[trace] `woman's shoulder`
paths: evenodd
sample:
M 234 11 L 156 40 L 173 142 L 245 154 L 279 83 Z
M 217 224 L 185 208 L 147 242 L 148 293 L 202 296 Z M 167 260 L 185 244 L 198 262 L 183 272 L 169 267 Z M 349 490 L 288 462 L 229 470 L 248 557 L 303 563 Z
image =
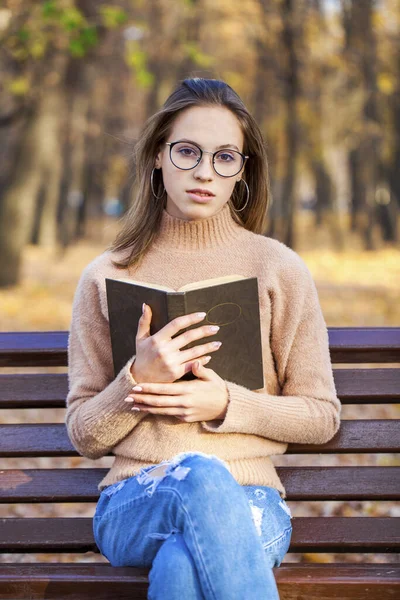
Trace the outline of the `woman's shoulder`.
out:
M 77 296 L 81 296 L 93 300 L 100 297 L 102 303 L 106 293 L 106 289 L 105 282 L 106 278 L 115 278 L 124 277 L 123 273 L 114 266 L 113 261 L 122 260 L 121 252 L 117 253 L 107 249 L 103 252 L 91 260 L 83 269 L 79 278 L 75 294 Z
M 81 274 L 81 279 L 87 283 L 91 282 L 94 283 L 104 282 L 106 277 L 114 278 L 122 276 L 120 271 L 114 266 L 113 261 L 121 260 L 122 256 L 122 252 L 114 252 L 108 249 L 107 249 L 90 261 L 84 268 Z
M 303 258 L 295 251 L 284 243 L 278 240 L 265 235 L 248 232 L 249 236 L 249 241 L 253 250 L 257 255 L 263 267 L 263 270 L 271 276 L 274 275 L 280 278 L 287 278 L 291 279 L 301 277 L 310 277 L 310 272 L 308 267 Z

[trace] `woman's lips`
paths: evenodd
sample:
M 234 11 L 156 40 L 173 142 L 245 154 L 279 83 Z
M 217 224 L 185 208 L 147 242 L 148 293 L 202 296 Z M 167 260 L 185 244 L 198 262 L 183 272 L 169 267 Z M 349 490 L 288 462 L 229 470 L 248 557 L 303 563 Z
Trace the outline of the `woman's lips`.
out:
M 203 203 L 207 203 L 211 201 L 214 197 L 215 196 L 207 195 L 201 195 L 197 193 L 193 192 L 187 192 L 190 198 L 196 202 Z

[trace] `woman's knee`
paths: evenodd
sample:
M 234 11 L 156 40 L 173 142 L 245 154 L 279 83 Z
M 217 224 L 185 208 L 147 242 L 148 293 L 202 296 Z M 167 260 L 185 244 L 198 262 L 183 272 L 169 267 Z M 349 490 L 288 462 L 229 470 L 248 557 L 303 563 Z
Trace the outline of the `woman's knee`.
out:
M 220 498 L 222 489 L 227 495 L 234 488 L 241 492 L 241 487 L 234 478 L 230 472 L 229 467 L 224 461 L 213 455 L 208 455 L 203 453 L 187 452 L 178 455 L 171 460 L 175 464 L 179 464 L 185 471 L 185 479 L 190 487 L 193 494 L 197 491 L 204 497 L 206 490 L 211 495 L 215 492 Z
M 230 486 L 241 487 L 231 475 L 228 464 L 217 456 L 205 454 L 201 452 L 182 452 L 156 466 L 145 468 L 137 475 L 137 482 L 142 485 L 150 485 L 147 489 L 148 495 L 152 495 L 161 482 L 165 482 L 170 477 L 173 479 L 181 481 L 185 480 L 185 488 L 191 487 L 194 494 L 197 488 L 204 492 L 204 488 L 209 488 L 211 492 L 216 486 L 220 490 L 222 483 L 225 488 Z

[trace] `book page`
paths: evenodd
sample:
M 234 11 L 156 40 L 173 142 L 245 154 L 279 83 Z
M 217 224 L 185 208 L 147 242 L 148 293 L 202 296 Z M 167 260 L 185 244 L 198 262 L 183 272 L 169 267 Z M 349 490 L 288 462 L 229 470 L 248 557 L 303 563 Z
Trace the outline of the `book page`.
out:
M 226 283 L 246 278 L 245 276 L 241 275 L 234 274 L 205 280 L 197 281 L 180 287 L 177 291 L 182 292 L 200 288 L 209 287 Z M 163 290 L 167 292 L 172 292 L 176 291 L 173 288 L 159 284 L 151 282 L 145 282 L 124 278 L 120 278 L 116 280 L 137 285 L 149 288 Z
M 115 281 L 120 281 L 132 284 L 135 284 L 143 287 L 148 288 L 163 290 L 169 292 L 174 292 L 175 290 L 173 288 L 159 284 L 151 282 L 146 282 L 140 281 L 124 278 L 119 278 Z
M 184 285 L 177 290 L 180 291 L 185 291 L 218 285 L 232 281 L 240 280 L 241 279 L 245 279 L 246 277 L 242 275 L 228 275 L 225 276 L 199 281 Z

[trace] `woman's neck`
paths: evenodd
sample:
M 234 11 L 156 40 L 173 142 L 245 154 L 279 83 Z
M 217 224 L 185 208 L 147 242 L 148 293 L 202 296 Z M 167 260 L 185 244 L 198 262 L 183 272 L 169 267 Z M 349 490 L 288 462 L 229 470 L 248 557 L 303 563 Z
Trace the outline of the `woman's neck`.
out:
M 243 233 L 244 227 L 237 223 L 232 215 L 228 203 L 226 203 L 221 210 L 214 214 L 203 219 L 189 220 L 170 215 L 164 207 L 160 228 L 154 244 L 155 247 L 164 249 L 190 252 L 203 250 L 207 250 L 224 246 L 233 242 Z

